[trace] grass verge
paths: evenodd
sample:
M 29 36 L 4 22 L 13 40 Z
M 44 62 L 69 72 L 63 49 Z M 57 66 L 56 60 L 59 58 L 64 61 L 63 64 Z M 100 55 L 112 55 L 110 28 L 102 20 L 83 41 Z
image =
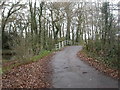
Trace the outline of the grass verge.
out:
M 5 73 L 16 67 L 17 67 L 21 65 L 29 64 L 30 63 L 35 62 L 45 57 L 46 56 L 50 55 L 53 51 L 42 50 L 39 54 L 39 55 L 34 56 L 31 58 L 26 59 L 28 60 L 21 60 L 23 61 L 19 60 L 14 60 L 8 61 L 10 60 L 6 61 L 8 60 L 3 60 L 3 65 L 1 70 L 0 68 L 0 73 L 4 74 Z
M 2 73 L 2 68 L 0 66 L 0 76 Z

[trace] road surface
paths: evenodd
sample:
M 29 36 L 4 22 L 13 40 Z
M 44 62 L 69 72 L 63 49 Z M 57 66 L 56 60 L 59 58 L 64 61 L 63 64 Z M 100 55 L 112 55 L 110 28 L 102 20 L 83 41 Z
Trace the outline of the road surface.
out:
M 76 53 L 82 49 L 82 47 L 80 46 L 71 46 L 67 47 L 63 50 L 56 53 L 52 58 L 52 66 L 54 71 L 53 73 L 52 80 L 53 78 L 52 83 L 54 88 L 118 88 L 118 81 L 111 78 L 107 76 L 102 73 L 101 73 L 94 68 L 88 65 L 84 62 L 79 59 L 76 54 L 78 54 Z

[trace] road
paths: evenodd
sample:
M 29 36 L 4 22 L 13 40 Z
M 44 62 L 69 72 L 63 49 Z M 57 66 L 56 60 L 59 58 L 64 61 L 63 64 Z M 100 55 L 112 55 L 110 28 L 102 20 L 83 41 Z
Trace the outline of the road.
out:
M 82 47 L 80 46 L 71 46 L 67 47 L 63 50 L 56 53 L 52 58 L 52 66 L 54 71 L 53 73 L 52 80 L 53 78 L 52 83 L 54 88 L 118 88 L 118 81 L 111 78 L 98 71 L 94 68 L 88 65 L 84 62 L 79 59 L 76 54 L 78 54 L 76 53 L 82 49 Z

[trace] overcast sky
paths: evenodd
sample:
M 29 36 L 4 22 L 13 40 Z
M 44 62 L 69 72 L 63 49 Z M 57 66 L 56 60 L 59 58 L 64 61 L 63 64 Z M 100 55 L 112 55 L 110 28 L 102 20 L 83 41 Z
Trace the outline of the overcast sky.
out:
M 67 1 L 74 2 L 82 2 L 82 1 L 86 2 L 84 1 L 89 2 L 106 2 L 106 1 L 114 4 L 118 4 L 119 1 L 120 3 L 120 0 L 2 0 L 5 1 L 15 2 L 19 1 L 23 2 L 23 3 L 31 1 L 33 2 L 37 1 L 38 2 L 44 1 L 53 2 L 69 2 Z M 118 15 L 118 11 L 115 10 L 113 13 L 117 15 Z M 39 6 L 39 3 L 37 3 L 37 6 Z
M 107 1 L 111 3 L 117 4 L 120 0 L 48 0 L 47 1 L 59 2 L 63 2 L 67 1 L 76 2 L 80 1 L 78 2 L 82 1 L 93 2 L 97 2 L 95 1 L 100 2 L 102 2 Z M 37 0 L 37 1 L 41 1 L 41 0 Z M 44 0 L 42 1 L 46 1 L 47 0 Z M 36 0 L 31 0 L 34 1 Z
M 43 1 L 56 2 L 67 2 L 65 1 L 78 2 L 84 1 L 91 2 L 97 2 L 95 1 L 100 2 L 102 2 L 107 1 L 111 3 L 117 4 L 120 0 L 36 0 L 36 1 L 40 1 L 38 2 Z M 19 0 L 17 0 L 8 0 L 13 2 L 17 1 Z M 30 0 L 20 0 L 21 1 L 25 2 Z M 35 2 L 35 0 L 31 0 L 31 1 Z M 7 0 L 5 0 L 7 1 L 9 1 Z

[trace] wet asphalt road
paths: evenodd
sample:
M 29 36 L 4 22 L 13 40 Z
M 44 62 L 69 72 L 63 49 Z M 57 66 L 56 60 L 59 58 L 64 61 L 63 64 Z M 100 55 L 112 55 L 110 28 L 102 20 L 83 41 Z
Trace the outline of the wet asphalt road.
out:
M 53 70 L 54 70 L 52 80 L 53 78 L 52 84 L 53 82 L 53 87 L 56 88 L 118 88 L 118 81 L 106 76 L 102 73 L 99 72 L 94 68 L 88 65 L 84 62 L 79 59 L 76 54 L 78 54 L 76 53 L 82 49 L 82 47 L 80 46 L 70 46 L 68 47 L 67 47 L 63 50 L 59 52 L 58 52 L 53 56 L 52 60 L 52 64 Z

